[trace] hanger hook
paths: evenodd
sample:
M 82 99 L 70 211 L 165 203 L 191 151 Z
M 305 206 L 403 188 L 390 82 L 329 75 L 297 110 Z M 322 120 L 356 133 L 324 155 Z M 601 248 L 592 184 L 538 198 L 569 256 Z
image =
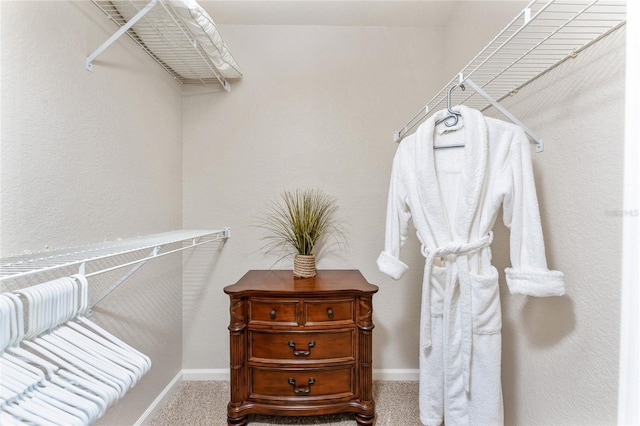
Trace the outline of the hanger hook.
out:
M 457 86 L 457 84 L 454 84 L 449 88 L 447 96 L 447 109 L 450 114 L 455 114 L 455 113 L 451 108 L 451 96 L 452 92 Z
M 447 100 L 447 109 L 450 115 L 448 118 L 452 118 L 454 121 L 451 123 L 445 121 L 445 126 L 450 127 L 454 126 L 458 123 L 458 119 L 461 114 L 459 112 L 451 110 L 451 95 L 453 91 L 456 87 L 460 87 L 463 92 L 465 89 L 464 83 L 458 83 L 460 84 L 455 84 L 450 87 L 448 91 Z
M 451 107 L 451 96 L 453 91 L 456 87 L 460 87 L 462 91 L 465 91 L 465 87 L 463 83 L 459 83 L 461 84 L 455 84 L 450 87 L 448 91 L 447 100 L 447 109 L 450 114 L 453 114 L 460 115 L 460 113 L 452 110 Z

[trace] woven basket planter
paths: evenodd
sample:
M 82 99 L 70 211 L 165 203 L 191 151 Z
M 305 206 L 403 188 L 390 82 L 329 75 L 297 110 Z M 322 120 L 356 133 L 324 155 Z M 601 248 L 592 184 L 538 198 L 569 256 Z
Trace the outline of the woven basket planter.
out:
M 316 276 L 316 262 L 315 255 L 304 255 L 296 254 L 294 258 L 294 267 L 293 272 L 295 278 L 310 278 Z

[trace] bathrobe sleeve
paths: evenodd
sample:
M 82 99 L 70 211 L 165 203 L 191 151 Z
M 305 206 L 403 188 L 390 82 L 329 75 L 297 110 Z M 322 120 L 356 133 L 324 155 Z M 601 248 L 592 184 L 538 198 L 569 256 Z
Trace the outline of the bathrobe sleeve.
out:
M 539 209 L 535 186 L 528 139 L 521 129 L 517 129 L 511 144 L 508 162 L 504 170 L 510 183 L 509 188 L 505 196 L 503 208 L 505 225 L 510 229 L 510 257 L 512 267 L 505 269 L 506 280 L 511 293 L 542 297 L 547 296 L 559 296 L 565 293 L 564 278 L 562 272 L 549 270 L 547 266 Z
M 399 259 L 400 253 L 400 249 L 407 239 L 408 229 L 408 225 L 411 215 L 409 207 L 407 203 L 407 189 L 403 177 L 409 173 L 402 161 L 401 145 L 398 150 L 393 162 L 388 199 L 384 251 L 381 252 L 377 260 L 377 265 L 380 271 L 396 280 L 400 279 L 409 267 Z

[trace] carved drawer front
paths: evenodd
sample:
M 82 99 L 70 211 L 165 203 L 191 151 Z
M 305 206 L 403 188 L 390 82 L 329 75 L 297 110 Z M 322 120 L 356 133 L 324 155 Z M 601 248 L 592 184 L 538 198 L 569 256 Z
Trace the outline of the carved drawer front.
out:
M 342 367 L 319 369 L 274 369 L 252 368 L 250 372 L 251 376 L 250 398 L 257 399 L 264 397 L 272 400 L 305 401 L 318 398 L 330 399 L 348 398 L 354 396 L 353 379 L 353 368 L 350 364 Z
M 353 299 L 338 299 L 336 300 L 309 300 L 304 302 L 304 313 L 305 315 L 304 324 L 308 326 L 315 325 L 344 324 L 349 324 L 354 323 L 354 303 Z
M 295 361 L 296 363 L 315 362 L 319 360 L 339 362 L 352 361 L 354 357 L 354 329 L 349 329 L 325 332 L 286 332 L 250 331 L 250 361 L 261 362 L 280 362 Z
M 297 326 L 298 320 L 299 302 L 296 300 L 289 301 L 280 299 L 251 299 L 249 302 L 249 320 L 250 324 Z

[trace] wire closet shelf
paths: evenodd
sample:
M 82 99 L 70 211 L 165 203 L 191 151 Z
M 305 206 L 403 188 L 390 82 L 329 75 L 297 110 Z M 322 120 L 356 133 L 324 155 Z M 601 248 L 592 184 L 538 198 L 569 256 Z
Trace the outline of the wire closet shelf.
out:
M 531 83 L 567 60 L 574 58 L 584 49 L 625 25 L 626 21 L 626 5 L 625 1 L 607 0 L 593 0 L 589 1 L 573 0 L 533 0 L 486 46 L 455 76 L 438 92 L 404 126 L 401 130 L 394 133 L 394 141 L 399 142 L 423 121 L 435 112 L 445 107 L 447 103 L 447 92 L 452 85 L 463 84 L 468 81 L 473 89 L 478 87 L 486 93 L 480 95 L 479 90 L 453 90 L 451 101 L 452 105 L 461 104 L 483 111 L 492 105 L 487 96 L 498 102 L 505 98 L 517 94 L 519 90 Z M 543 150 L 540 142 L 538 151 Z
M 147 256 L 130 262 L 118 263 L 111 267 L 86 274 L 86 278 L 92 276 L 133 265 L 143 263 L 149 260 L 230 237 L 230 228 L 225 228 L 221 230 L 186 230 L 174 231 L 121 240 L 33 254 L 0 258 L 0 282 L 24 277 L 35 274 L 62 269 L 68 267 L 77 266 L 82 270 L 85 263 L 112 258 L 144 250 L 151 250 Z M 162 247 L 182 243 L 181 247 L 166 251 L 161 251 Z
M 105 14 L 112 21 L 134 41 L 176 80 L 183 84 L 220 84 L 226 91 L 230 91 L 231 85 L 219 71 L 203 47 L 166 2 L 161 0 L 92 0 Z M 91 61 L 105 48 L 99 48 L 87 61 L 87 68 L 91 70 Z M 122 34 L 118 32 L 106 42 L 107 46 Z

